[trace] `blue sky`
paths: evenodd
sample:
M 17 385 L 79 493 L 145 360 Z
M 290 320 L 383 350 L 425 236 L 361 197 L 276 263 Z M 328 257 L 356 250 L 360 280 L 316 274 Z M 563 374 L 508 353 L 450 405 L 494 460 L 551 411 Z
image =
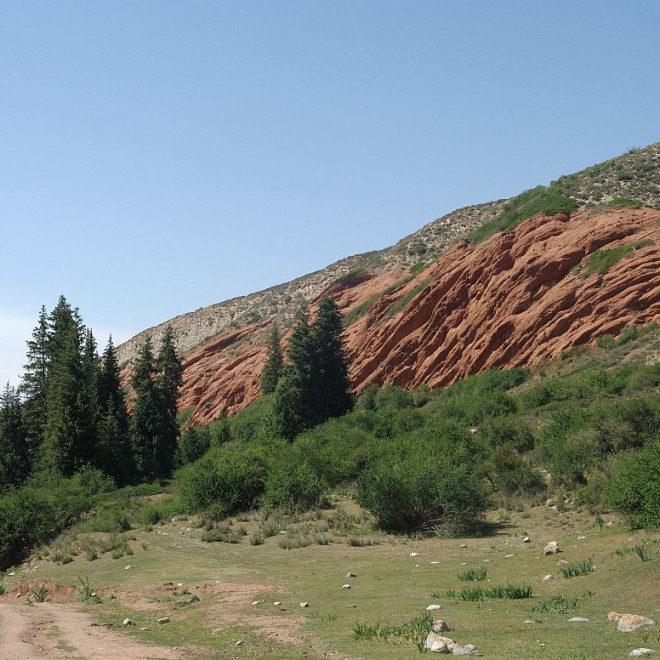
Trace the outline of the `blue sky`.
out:
M 42 303 L 52 310 L 60 293 L 79 309 L 103 348 L 111 331 L 116 343 L 176 315 L 289 280 L 356 253 L 383 248 L 454 208 L 509 196 L 637 147 L 660 140 L 660 51 L 657 46 L 660 5 L 656 0 L 531 2 L 527 0 L 252 0 L 232 1 L 62 0 L 0 0 L 0 213 L 3 275 L 0 287 L 0 383 L 17 383 L 28 339 Z

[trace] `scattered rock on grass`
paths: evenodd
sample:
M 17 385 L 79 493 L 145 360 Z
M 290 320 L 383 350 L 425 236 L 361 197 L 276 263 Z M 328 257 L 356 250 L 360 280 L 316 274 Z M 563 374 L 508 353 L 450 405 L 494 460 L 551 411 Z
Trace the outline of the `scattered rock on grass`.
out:
M 546 574 L 543 578 L 544 581 L 552 580 L 553 579 L 553 575 L 549 574 L 547 576 Z
M 346 576 L 348 578 L 353 578 L 358 576 L 352 572 L 349 571 Z
M 441 609 L 441 605 L 439 604 L 432 604 L 428 606 L 427 606 L 426 610 L 429 611 L 433 611 Z
M 543 551 L 543 555 L 556 554 L 559 550 L 558 544 L 556 541 L 552 541 L 546 545 Z
M 125 618 L 122 623 L 124 627 L 134 625 L 134 624 L 130 618 Z
M 434 632 L 430 632 L 427 637 L 425 644 L 426 649 L 432 652 L 459 655 L 475 655 L 476 647 L 472 644 L 463 645 L 454 641 L 453 639 L 440 635 Z
M 351 585 L 349 584 L 344 584 L 343 586 L 342 584 L 342 589 L 351 589 Z
M 159 618 L 157 622 L 158 622 L 159 625 L 163 625 L 169 623 L 170 623 L 170 617 L 161 617 L 163 618 Z
M 433 632 L 438 633 L 444 632 L 452 630 L 451 626 L 444 620 L 434 620 L 432 628 Z
M 301 608 L 307 608 L 309 605 L 309 603 L 307 602 L 301 602 L 300 605 Z
M 572 618 L 567 621 L 569 622 L 589 622 L 589 619 L 582 617 L 572 617 Z
M 644 627 L 655 625 L 655 621 L 649 618 L 640 615 L 630 614 L 628 613 L 624 614 L 613 611 L 608 614 L 608 621 L 618 621 L 617 630 L 624 632 L 632 632 Z
M 654 650 L 647 648 L 641 647 L 633 650 L 628 656 L 635 657 L 642 657 L 651 655 L 655 653 Z

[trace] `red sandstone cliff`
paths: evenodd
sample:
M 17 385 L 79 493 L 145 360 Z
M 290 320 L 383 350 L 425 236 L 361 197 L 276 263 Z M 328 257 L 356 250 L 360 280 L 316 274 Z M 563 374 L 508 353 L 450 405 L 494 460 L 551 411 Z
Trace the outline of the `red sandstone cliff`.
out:
M 626 209 L 533 218 L 477 247 L 461 241 L 429 267 L 411 278 L 406 271 L 373 272 L 349 282 L 337 281 L 318 296 L 333 295 L 345 316 L 361 307 L 364 313 L 346 328 L 346 343 L 352 362 L 351 375 L 356 392 L 371 383 L 395 383 L 404 387 L 445 385 L 487 369 L 531 365 L 605 333 L 616 334 L 625 326 L 660 320 L 660 211 L 649 209 Z M 193 421 L 202 425 L 217 418 L 225 407 L 230 414 L 244 408 L 259 396 L 259 379 L 265 356 L 265 334 L 272 320 L 268 318 L 261 322 L 225 332 L 186 354 L 180 410 L 194 408 Z M 609 249 L 624 245 L 636 246 L 603 274 L 588 274 L 589 257 L 598 249 Z

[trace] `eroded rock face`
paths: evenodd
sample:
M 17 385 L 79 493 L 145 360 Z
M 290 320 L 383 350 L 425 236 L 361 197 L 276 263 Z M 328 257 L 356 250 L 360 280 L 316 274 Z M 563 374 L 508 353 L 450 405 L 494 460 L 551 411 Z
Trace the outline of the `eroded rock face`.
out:
M 460 241 L 435 263 L 413 276 L 406 270 L 372 271 L 354 280 L 334 282 L 317 296 L 333 295 L 343 314 L 357 317 L 345 331 L 346 345 L 352 361 L 351 376 L 356 393 L 371 383 L 439 387 L 490 369 L 532 365 L 605 334 L 617 334 L 626 326 L 660 320 L 660 211 L 652 209 L 627 209 L 533 218 L 479 246 Z M 203 425 L 219 417 L 225 408 L 230 415 L 252 403 L 259 395 L 259 380 L 266 354 L 266 339 L 272 316 L 261 321 L 224 332 L 184 355 L 184 380 L 179 409 L 194 408 L 192 422 Z M 629 252 L 603 274 L 589 271 L 589 258 L 594 252 L 629 245 Z

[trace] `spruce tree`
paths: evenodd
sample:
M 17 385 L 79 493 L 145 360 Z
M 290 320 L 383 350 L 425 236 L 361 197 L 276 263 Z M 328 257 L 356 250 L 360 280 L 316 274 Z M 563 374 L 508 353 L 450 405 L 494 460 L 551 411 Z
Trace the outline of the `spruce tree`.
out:
M 41 306 L 38 322 L 32 333 L 32 338 L 27 343 L 27 362 L 19 389 L 19 393 L 24 401 L 23 412 L 25 427 L 31 452 L 36 451 L 42 441 L 46 420 L 46 384 L 48 369 L 48 359 L 47 346 L 49 330 L 48 325 L 48 314 L 45 306 Z
M 133 452 L 129 441 L 128 422 L 124 393 L 121 387 L 119 365 L 111 336 L 102 357 L 98 385 L 98 404 L 99 418 L 97 430 L 97 439 L 94 450 L 94 465 L 112 477 L 118 485 L 123 485 L 133 480 L 134 470 Z
M 350 381 L 348 373 L 348 361 L 345 350 L 342 335 L 343 330 L 340 313 L 334 299 L 327 297 L 321 301 L 311 332 L 314 351 L 314 377 L 312 381 L 314 404 L 314 425 L 331 418 L 340 416 L 350 411 L 353 406 L 353 399 L 350 389 Z
M 41 449 L 41 463 L 43 468 L 57 472 L 65 476 L 71 476 L 79 466 L 89 461 L 90 453 L 87 431 L 88 422 L 85 407 L 84 377 L 82 357 L 82 344 L 84 329 L 77 309 L 72 309 L 63 295 L 49 317 L 49 332 L 47 344 L 48 368 L 46 383 L 46 421 L 44 429 L 44 439 Z
M 283 358 L 280 343 L 280 336 L 277 324 L 274 322 L 269 338 L 267 359 L 261 377 L 261 391 L 262 395 L 272 394 L 275 390 L 282 374 L 283 364 Z
M 177 419 L 179 390 L 182 384 L 183 367 L 175 348 L 175 341 L 172 327 L 168 326 L 165 331 L 157 359 L 157 367 L 159 371 L 157 382 L 162 412 L 162 435 L 157 447 L 156 458 L 159 474 L 163 476 L 169 476 L 173 469 L 179 434 L 179 428 Z
M 131 381 L 131 385 L 135 393 L 135 402 L 130 421 L 130 436 L 135 462 L 137 480 L 150 480 L 158 476 L 156 456 L 156 447 L 162 432 L 161 425 L 161 410 L 158 391 L 155 380 L 156 370 L 151 341 L 148 336 L 140 350 Z
M 23 420 L 20 399 L 17 391 L 8 382 L 0 397 L 0 494 L 11 487 L 20 486 L 29 474 L 31 463 L 30 449 L 27 435 Z

